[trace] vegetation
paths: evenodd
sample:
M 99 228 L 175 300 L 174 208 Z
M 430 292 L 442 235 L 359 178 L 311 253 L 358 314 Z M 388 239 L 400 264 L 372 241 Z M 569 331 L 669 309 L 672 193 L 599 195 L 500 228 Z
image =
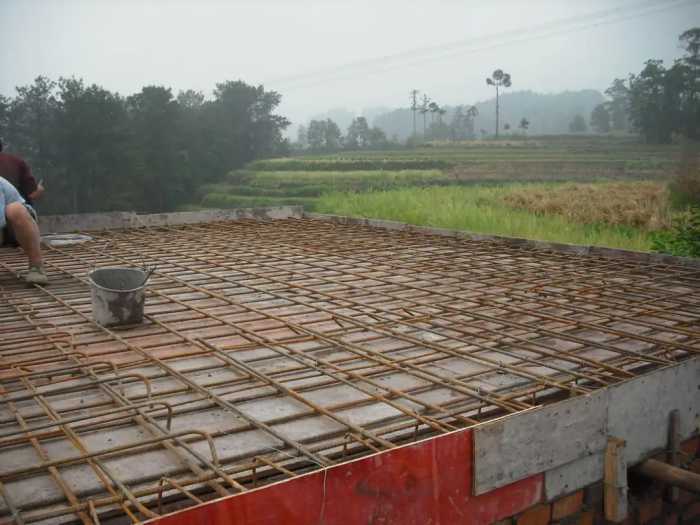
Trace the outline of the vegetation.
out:
M 479 186 L 467 188 L 409 188 L 365 194 L 355 193 L 334 193 L 325 195 L 318 201 L 317 210 L 324 212 L 352 216 L 395 220 L 412 224 L 463 230 L 473 232 L 587 245 L 598 245 L 637 250 L 649 250 L 651 246 L 650 236 L 642 230 L 626 226 L 613 226 L 602 224 L 580 224 L 556 215 L 537 215 L 525 210 L 509 207 L 503 199 L 509 193 L 521 189 Z
M 511 87 L 512 83 L 510 74 L 506 73 L 500 69 L 498 69 L 493 72 L 492 76 L 486 79 L 486 83 L 491 86 L 494 86 L 496 91 L 496 112 L 495 135 L 498 139 L 500 126 L 499 125 L 500 110 L 499 105 L 500 89 Z M 506 130 L 511 127 L 507 124 Z
M 628 226 L 647 231 L 654 231 L 669 227 L 671 222 L 671 213 L 665 184 L 658 182 L 613 182 L 615 183 L 578 184 L 574 183 L 552 184 L 540 184 L 525 186 L 512 186 L 504 193 L 502 201 L 511 208 L 525 210 L 539 216 L 555 215 L 574 223 L 583 224 L 589 223 L 616 226 Z
M 652 236 L 652 248 L 656 251 L 678 256 L 696 257 L 700 257 L 700 208 L 696 207 L 689 209 L 674 219 L 673 226 L 669 230 L 657 232 Z
M 74 78 L 53 81 L 39 76 L 32 85 L 17 88 L 17 95 L 10 99 L 0 97 L 0 131 L 8 152 L 16 152 L 28 160 L 37 179 L 43 179 L 51 197 L 40 204 L 41 213 L 76 213 L 117 210 L 166 211 L 186 203 L 201 184 L 219 179 L 232 169 L 240 167 L 257 158 L 286 153 L 286 143 L 281 133 L 290 122 L 274 113 L 282 97 L 277 93 L 237 81 L 217 84 L 211 99 L 198 92 L 186 91 L 175 97 L 170 89 L 159 86 L 146 86 L 138 93 L 125 97 Z
M 698 89 L 700 62 L 700 27 L 679 36 L 684 55 L 668 68 L 659 60 L 648 60 L 639 74 L 614 80 L 605 95 L 593 90 L 544 95 L 529 92 L 503 93 L 511 84 L 511 76 L 498 68 L 486 82 L 496 90 L 494 99 L 472 105 L 445 106 L 415 89 L 410 92 L 409 107 L 381 113 L 374 119 L 342 112 L 317 117 L 298 129 L 298 139 L 292 148 L 282 134 L 290 122 L 276 113 L 282 95 L 240 81 L 217 84 L 210 98 L 191 90 L 174 95 L 168 87 L 148 86 L 126 97 L 73 78 L 54 81 L 39 76 L 32 85 L 19 87 L 15 98 L 0 97 L 0 130 L 9 150 L 24 156 L 52 195 L 39 211 L 57 213 L 119 210 L 156 211 L 202 207 L 239 207 L 296 204 L 334 213 L 375 217 L 496 234 L 587 244 L 594 244 L 696 255 L 700 198 L 700 173 L 692 141 L 699 140 L 700 96 Z M 676 174 L 679 154 L 684 160 Z M 342 116 L 343 131 L 335 121 Z
M 640 74 L 630 76 L 627 86 L 621 85 L 620 90 L 627 89 L 628 112 L 632 123 L 648 142 L 661 143 L 670 143 L 674 134 L 680 134 L 692 140 L 700 140 L 700 94 L 697 89 L 700 78 L 700 28 L 694 28 L 683 33 L 678 39 L 686 54 L 667 69 L 661 60 L 648 60 Z

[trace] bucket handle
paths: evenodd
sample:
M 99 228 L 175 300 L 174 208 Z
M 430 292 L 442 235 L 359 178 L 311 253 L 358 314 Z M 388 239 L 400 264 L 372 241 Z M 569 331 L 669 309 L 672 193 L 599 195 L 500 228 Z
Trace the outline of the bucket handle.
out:
M 109 240 L 103 244 L 101 248 L 97 248 L 94 252 L 94 256 L 92 261 L 89 266 L 89 273 L 95 270 L 97 267 L 98 256 L 104 256 L 107 248 L 109 248 L 113 241 Z

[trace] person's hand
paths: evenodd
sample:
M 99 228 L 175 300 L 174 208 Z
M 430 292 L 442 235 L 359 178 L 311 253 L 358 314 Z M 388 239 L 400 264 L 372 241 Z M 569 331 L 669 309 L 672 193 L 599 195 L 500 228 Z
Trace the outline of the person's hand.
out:
M 29 195 L 29 198 L 33 201 L 38 199 L 42 196 L 45 191 L 45 189 L 43 185 L 43 181 L 40 181 L 37 186 L 36 190 Z

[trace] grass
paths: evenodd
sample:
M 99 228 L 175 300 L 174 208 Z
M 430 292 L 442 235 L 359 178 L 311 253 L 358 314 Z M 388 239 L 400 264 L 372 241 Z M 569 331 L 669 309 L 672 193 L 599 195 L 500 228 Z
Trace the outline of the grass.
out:
M 527 211 L 539 216 L 554 215 L 579 224 L 596 223 L 614 226 L 627 226 L 652 231 L 670 227 L 672 220 L 668 192 L 664 183 L 646 181 L 633 183 L 628 182 L 589 184 L 568 183 L 564 184 L 540 184 L 524 186 L 512 186 L 502 195 L 502 202 L 508 207 Z
M 573 222 L 559 215 L 538 215 L 526 210 L 509 207 L 504 200 L 504 195 L 517 190 L 512 187 L 477 187 L 453 187 L 409 188 L 364 194 L 354 193 L 334 193 L 325 195 L 318 201 L 317 208 L 321 212 L 360 217 L 388 219 L 412 224 L 447 228 L 481 233 L 586 245 L 596 245 L 643 251 L 651 249 L 651 239 L 647 232 L 637 228 L 622 225 L 584 224 Z
M 202 189 L 202 195 L 199 205 L 203 207 L 217 207 L 228 208 L 244 206 L 272 206 L 286 204 L 300 204 L 310 209 L 314 208 L 317 198 L 326 193 L 336 191 L 366 192 L 412 186 L 442 185 L 455 183 L 454 179 L 438 170 L 403 170 L 399 171 L 313 171 L 307 172 L 285 171 L 276 172 L 266 171 L 259 172 L 239 171 L 231 173 L 228 182 L 205 185 Z
M 346 151 L 328 154 L 307 154 L 285 158 L 260 160 L 232 173 L 220 183 L 204 186 L 193 206 L 223 208 L 301 204 L 307 209 L 338 214 L 390 219 L 416 224 L 437 226 L 476 232 L 580 244 L 609 246 L 638 250 L 651 250 L 653 233 L 672 225 L 665 185 L 675 174 L 681 147 L 639 144 L 631 137 L 521 137 L 517 140 L 446 142 L 382 151 Z

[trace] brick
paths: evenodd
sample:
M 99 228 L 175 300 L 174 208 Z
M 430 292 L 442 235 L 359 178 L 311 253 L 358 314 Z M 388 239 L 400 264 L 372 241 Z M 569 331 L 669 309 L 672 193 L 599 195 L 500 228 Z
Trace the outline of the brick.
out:
M 664 517 L 663 524 L 664 525 L 679 525 L 679 518 L 678 514 L 674 513 Z
M 681 504 L 685 504 L 694 502 L 698 500 L 698 496 L 695 494 L 691 492 L 680 489 L 679 492 L 679 503 Z
M 640 525 L 647 525 L 662 514 L 663 510 L 663 501 L 660 497 L 656 499 L 641 500 L 638 506 L 638 520 Z
M 696 502 L 687 507 L 683 512 L 681 516 L 681 523 L 686 524 L 696 524 L 700 523 L 700 502 Z
M 550 525 L 594 525 L 594 514 L 590 512 L 580 512 L 561 519 L 556 521 L 552 521 Z
M 579 518 L 579 524 L 577 525 L 594 525 L 594 517 L 595 515 L 593 511 L 582 512 Z
M 576 513 L 581 510 L 583 503 L 583 491 L 581 490 L 555 501 L 552 505 L 552 520 L 558 520 Z
M 516 523 L 518 525 L 548 525 L 551 517 L 551 509 L 549 505 L 540 504 L 527 510 L 517 518 Z
M 686 441 L 681 444 L 681 450 L 686 454 L 690 455 L 691 457 L 695 457 L 700 449 L 700 437 L 696 437 Z
M 584 490 L 584 504 L 586 509 L 598 512 L 602 512 L 603 508 L 604 494 L 603 482 L 588 486 Z
M 700 459 L 696 459 L 690 464 L 688 469 L 696 473 L 700 473 Z

